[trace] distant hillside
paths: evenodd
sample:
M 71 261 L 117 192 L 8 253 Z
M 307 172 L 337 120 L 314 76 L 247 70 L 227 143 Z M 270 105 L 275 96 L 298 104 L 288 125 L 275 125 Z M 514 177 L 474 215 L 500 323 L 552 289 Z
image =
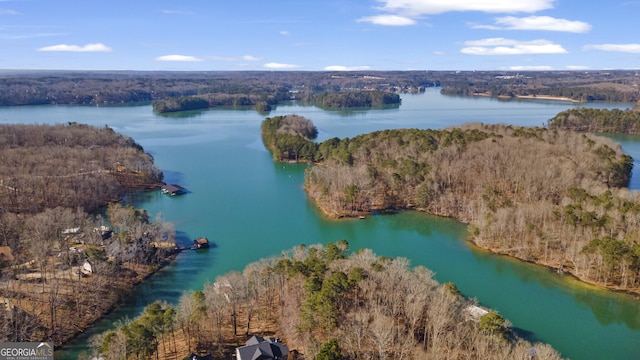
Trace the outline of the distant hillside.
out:
M 44 71 L 0 72 L 0 106 L 52 104 L 89 104 L 96 105 L 147 102 L 168 98 L 209 94 L 242 94 L 247 95 L 270 92 L 283 87 L 298 96 L 325 93 L 334 93 L 350 91 L 380 91 L 398 93 L 419 93 L 430 87 L 442 87 L 443 94 L 472 95 L 481 93 L 496 97 L 508 97 L 541 95 L 567 97 L 580 101 L 615 101 L 632 102 L 638 100 L 638 78 L 635 71 L 618 70 L 605 72 L 539 71 L 522 72 L 500 71 L 367 71 L 337 72 L 323 71 L 313 72 L 291 71 L 204 72 L 74 71 Z

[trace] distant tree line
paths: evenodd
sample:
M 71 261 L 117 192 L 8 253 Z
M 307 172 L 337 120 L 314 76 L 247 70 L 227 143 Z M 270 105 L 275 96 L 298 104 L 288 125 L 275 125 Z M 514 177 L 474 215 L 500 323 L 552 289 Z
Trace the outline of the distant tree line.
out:
M 426 88 L 441 86 L 444 94 L 472 95 L 476 93 L 487 93 L 494 96 L 537 95 L 567 96 L 582 101 L 638 101 L 637 78 L 635 71 L 579 72 L 542 71 L 534 72 L 456 71 L 414 71 L 290 72 L 136 72 L 32 71 L 28 72 L 0 72 L 0 106 L 54 104 L 83 104 L 98 105 L 153 101 L 172 97 L 191 96 L 208 94 L 247 95 L 270 93 L 281 88 L 293 91 L 302 98 L 315 94 L 370 90 L 400 93 L 418 93 Z
M 345 240 L 325 245 L 299 246 L 275 256 L 247 265 L 242 272 L 234 271 L 217 277 L 214 282 L 205 284 L 203 290 L 185 293 L 175 307 L 157 302 L 149 305 L 139 317 L 93 338 L 93 353 L 88 356 L 115 359 L 181 358 L 191 352 L 198 354 L 212 353 L 216 358 L 228 358 L 236 346 L 254 334 L 263 334 L 264 329 L 269 329 L 269 335 L 279 337 L 293 351 L 289 357 L 311 359 L 423 359 L 427 358 L 478 359 L 528 358 L 533 351 L 536 359 L 560 359 L 560 355 L 548 345 L 525 341 L 510 330 L 508 321 L 496 312 L 488 310 L 486 314 L 474 316 L 468 309 L 477 308 L 476 302 L 463 296 L 452 283 L 438 284 L 433 278 L 433 272 L 423 267 L 411 268 L 407 259 L 377 256 L 367 248 L 351 254 Z
M 117 133 L 108 127 L 100 128 L 71 123 L 55 125 L 0 125 L 0 273 L 0 296 L 4 312 L 0 310 L 0 341 L 52 341 L 58 346 L 87 327 L 112 308 L 139 282 L 164 263 L 175 251 L 175 229 L 159 217 L 152 222 L 145 211 L 109 201 L 118 200 L 121 193 L 135 189 L 157 186 L 162 177 L 151 156 L 130 138 Z
M 605 101 L 612 102 L 637 102 L 640 98 L 640 92 L 638 88 L 638 78 L 636 73 L 631 71 L 613 71 L 609 72 L 506 72 L 502 73 L 490 72 L 465 72 L 456 77 L 450 77 L 442 81 L 442 94 L 471 96 L 480 94 L 495 97 L 542 96 L 561 97 L 583 102 Z
M 438 86 L 439 80 L 433 73 L 419 72 L 389 72 L 379 73 L 355 72 L 351 73 L 317 72 L 132 72 L 31 71 L 33 72 L 10 72 L 0 73 L 0 106 L 55 104 L 77 104 L 96 105 L 119 104 L 137 102 L 148 102 L 167 98 L 211 94 L 241 95 L 248 96 L 270 94 L 277 99 L 269 99 L 268 95 L 263 99 L 266 103 L 272 105 L 289 97 L 288 91 L 305 91 L 309 90 L 313 93 L 332 91 L 365 89 L 401 92 L 418 92 L 429 86 Z M 288 97 L 282 97 L 282 89 L 286 89 Z
M 307 170 L 304 187 L 324 213 L 334 217 L 356 216 L 376 211 L 415 209 L 442 216 L 452 217 L 469 224 L 473 242 L 486 249 L 550 266 L 573 274 L 582 280 L 618 289 L 640 292 L 640 250 L 636 227 L 640 220 L 640 198 L 626 189 L 633 164 L 631 157 L 623 153 L 619 145 L 606 138 L 555 129 L 516 127 L 501 125 L 470 124 L 463 127 L 445 130 L 386 130 L 344 139 L 330 139 L 315 145 L 316 152 L 309 151 L 307 161 L 324 162 Z
M 640 112 L 632 110 L 579 108 L 574 108 L 559 113 L 553 118 L 549 120 L 548 126 L 553 129 L 573 130 L 583 132 L 600 132 L 630 134 L 640 134 Z

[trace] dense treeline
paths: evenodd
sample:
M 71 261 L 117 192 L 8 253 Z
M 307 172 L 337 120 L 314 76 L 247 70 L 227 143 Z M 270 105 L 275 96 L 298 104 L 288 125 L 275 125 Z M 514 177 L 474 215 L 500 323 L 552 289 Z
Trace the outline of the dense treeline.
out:
M 236 72 L 80 72 L 33 71 L 35 72 L 0 72 L 0 106 L 52 104 L 89 104 L 93 105 L 114 104 L 160 100 L 165 98 L 211 94 L 241 95 L 248 96 L 270 94 L 275 94 L 283 89 L 315 93 L 345 90 L 379 90 L 401 92 L 418 92 L 429 86 L 439 86 L 439 80 L 435 73 L 398 71 L 390 72 L 285 72 L 258 71 Z
M 463 297 L 451 283 L 441 285 L 436 282 L 431 271 L 423 267 L 411 268 L 405 258 L 394 259 L 376 256 L 371 250 L 365 249 L 350 254 L 346 240 L 333 244 L 297 247 L 278 256 L 250 264 L 241 272 L 231 272 L 217 277 L 214 283 L 206 283 L 203 290 L 183 294 L 175 309 L 165 304 L 155 303 L 147 307 L 141 316 L 112 331 L 101 334 L 93 340 L 93 356 L 109 359 L 142 358 L 181 358 L 190 353 L 212 353 L 218 358 L 227 358 L 236 346 L 254 333 L 265 333 L 279 337 L 293 351 L 289 358 L 330 359 L 511 359 L 528 357 L 534 352 L 536 359 L 560 359 L 559 355 L 548 345 L 527 343 L 510 332 L 507 321 L 495 312 L 476 315 L 469 309 L 478 309 L 474 301 Z
M 574 108 L 559 113 L 553 118 L 549 120 L 548 127 L 556 129 L 571 130 L 583 132 L 601 132 L 631 134 L 640 134 L 640 112 L 631 110 L 578 108 Z
M 261 132 L 263 141 L 266 147 L 272 152 L 273 156 L 276 161 L 314 161 L 317 148 L 316 144 L 310 140 L 316 138 L 318 132 L 317 129 L 309 119 L 296 115 L 285 115 L 265 119 L 261 126 Z
M 223 106 L 240 107 L 253 106 L 259 111 L 263 112 L 271 110 L 271 106 L 274 106 L 283 101 L 291 100 L 291 96 L 288 89 L 280 87 L 271 91 L 265 92 L 259 92 L 254 89 L 251 93 L 210 93 L 191 96 L 173 97 L 156 100 L 152 101 L 152 107 L 156 113 L 161 113 L 190 110 L 207 109 L 207 108 Z
M 623 154 L 619 145 L 606 138 L 552 129 L 473 124 L 462 128 L 438 131 L 409 129 L 380 131 L 347 139 L 331 139 L 319 144 L 312 158 L 324 164 L 308 169 L 305 181 L 306 190 L 324 212 L 331 216 L 354 216 L 372 212 L 399 209 L 417 209 L 438 215 L 452 217 L 469 224 L 472 230 L 472 240 L 481 247 L 529 261 L 541 263 L 573 274 L 582 280 L 628 291 L 640 292 L 640 233 L 636 230 L 640 220 L 640 195 L 622 188 L 627 185 L 632 167 L 632 158 Z M 576 198 L 575 193 L 585 194 Z
M 566 96 L 581 101 L 597 100 L 618 101 L 638 101 L 637 78 L 635 71 L 581 72 L 561 72 L 557 71 L 539 72 L 447 71 L 368 71 L 346 72 L 279 72 L 263 71 L 229 72 L 80 72 L 32 71 L 28 72 L 0 72 L 0 106 L 48 104 L 88 104 L 97 105 L 159 100 L 164 98 L 210 94 L 246 95 L 271 92 L 276 89 L 285 88 L 303 96 L 322 93 L 370 90 L 393 92 L 421 92 L 427 87 L 442 86 L 443 93 L 465 95 L 485 93 L 495 96 L 538 95 Z
M 114 200 L 123 192 L 159 182 L 162 176 L 149 155 L 130 138 L 116 133 L 108 127 L 98 128 L 72 123 L 64 125 L 0 125 L 0 265 L 0 297 L 4 311 L 0 311 L 0 341 L 51 341 L 59 345 L 84 329 L 113 307 L 134 285 L 160 266 L 175 250 L 175 230 L 159 218 L 151 223 L 147 212 L 116 203 L 105 207 L 106 218 L 98 214 L 101 207 Z
M 620 102 L 634 102 L 640 100 L 640 93 L 638 89 L 638 80 L 636 72 L 630 71 L 584 72 L 549 72 L 505 72 L 501 73 L 489 72 L 460 72 L 457 77 L 450 77 L 442 82 L 442 93 L 450 95 L 488 95 L 494 97 L 517 97 L 522 96 L 529 97 L 546 96 L 570 99 L 583 102 L 601 101 Z
M 334 93 L 329 93 L 325 92 L 317 94 L 312 94 L 308 95 L 302 100 L 322 108 L 334 109 L 356 107 L 377 107 L 387 105 L 399 105 L 401 101 L 398 94 L 389 92 L 372 90 L 370 91 L 350 91 Z
M 0 210 L 24 213 L 36 213 L 48 208 L 59 206 L 73 208 L 79 207 L 90 213 L 98 207 L 116 199 L 126 189 L 158 183 L 162 178 L 162 173 L 153 163 L 152 157 L 130 138 L 119 134 L 108 127 L 96 128 L 80 124 L 71 123 L 54 125 L 0 125 Z

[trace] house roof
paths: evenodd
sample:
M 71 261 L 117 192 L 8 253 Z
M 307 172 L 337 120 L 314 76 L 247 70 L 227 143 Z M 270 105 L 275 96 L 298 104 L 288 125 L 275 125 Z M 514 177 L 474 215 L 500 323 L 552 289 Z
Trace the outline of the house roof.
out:
M 237 348 L 237 360 L 252 360 L 287 359 L 289 351 L 287 346 L 284 345 L 279 339 L 273 338 L 268 338 L 266 339 L 259 336 L 252 336 L 246 343 L 246 345 Z
M 198 244 L 208 244 L 209 242 L 207 238 L 206 237 L 202 237 L 195 240 Z

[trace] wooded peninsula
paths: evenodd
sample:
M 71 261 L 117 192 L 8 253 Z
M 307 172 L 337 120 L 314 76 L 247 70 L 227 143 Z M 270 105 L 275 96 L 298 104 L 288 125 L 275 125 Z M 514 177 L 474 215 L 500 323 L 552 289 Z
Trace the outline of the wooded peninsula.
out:
M 203 290 L 184 293 L 176 307 L 159 301 L 149 305 L 140 316 L 115 329 L 95 336 L 92 340 L 92 352 L 87 358 L 101 357 L 107 359 L 142 358 L 177 359 L 189 353 L 210 354 L 220 359 L 233 357 L 235 348 L 252 334 L 278 335 L 292 351 L 288 360 L 307 359 L 329 360 L 348 359 L 444 359 L 516 359 L 533 354 L 537 360 L 560 360 L 560 356 L 550 345 L 525 341 L 510 329 L 509 322 L 496 312 L 478 306 L 474 300 L 464 297 L 452 283 L 439 284 L 433 278 L 434 273 L 423 267 L 410 268 L 408 259 L 380 257 L 367 248 L 351 253 L 346 240 L 325 245 L 298 246 L 278 256 L 272 256 L 246 266 L 242 272 L 235 271 L 216 277 L 215 281 L 206 283 Z
M 608 139 L 592 135 L 554 129 L 500 125 L 470 124 L 457 128 L 442 130 L 386 130 L 344 139 L 333 138 L 318 144 L 305 139 L 302 130 L 297 137 L 289 131 L 279 131 L 277 124 L 295 121 L 299 116 L 284 122 L 285 117 L 266 118 L 262 127 L 263 140 L 277 161 L 306 161 L 320 163 L 308 169 L 305 178 L 305 189 L 324 213 L 331 217 L 360 216 L 381 212 L 414 209 L 457 219 L 469 225 L 472 242 L 488 250 L 552 267 L 558 271 L 572 274 L 583 281 L 618 290 L 640 293 L 640 195 L 626 188 L 632 168 L 632 159 L 623 153 L 619 145 Z M 301 119 L 299 129 L 309 129 L 309 119 Z
M 582 132 L 595 132 L 608 133 L 631 134 L 637 135 L 640 134 L 640 111 L 635 110 L 605 109 L 579 108 L 574 108 L 562 112 L 558 114 L 553 118 L 549 120 L 548 127 L 554 129 L 572 130 Z
M 145 211 L 116 202 L 125 191 L 158 187 L 163 175 L 153 163 L 152 157 L 130 138 L 116 133 L 110 127 L 99 128 L 73 123 L 62 125 L 0 125 L 0 247 L 0 295 L 2 310 L 0 314 L 0 341 L 16 342 L 31 341 L 52 341 L 58 346 L 84 330 L 111 309 L 130 293 L 131 288 L 160 267 L 175 253 L 175 231 L 172 225 L 159 218 L 153 223 Z

